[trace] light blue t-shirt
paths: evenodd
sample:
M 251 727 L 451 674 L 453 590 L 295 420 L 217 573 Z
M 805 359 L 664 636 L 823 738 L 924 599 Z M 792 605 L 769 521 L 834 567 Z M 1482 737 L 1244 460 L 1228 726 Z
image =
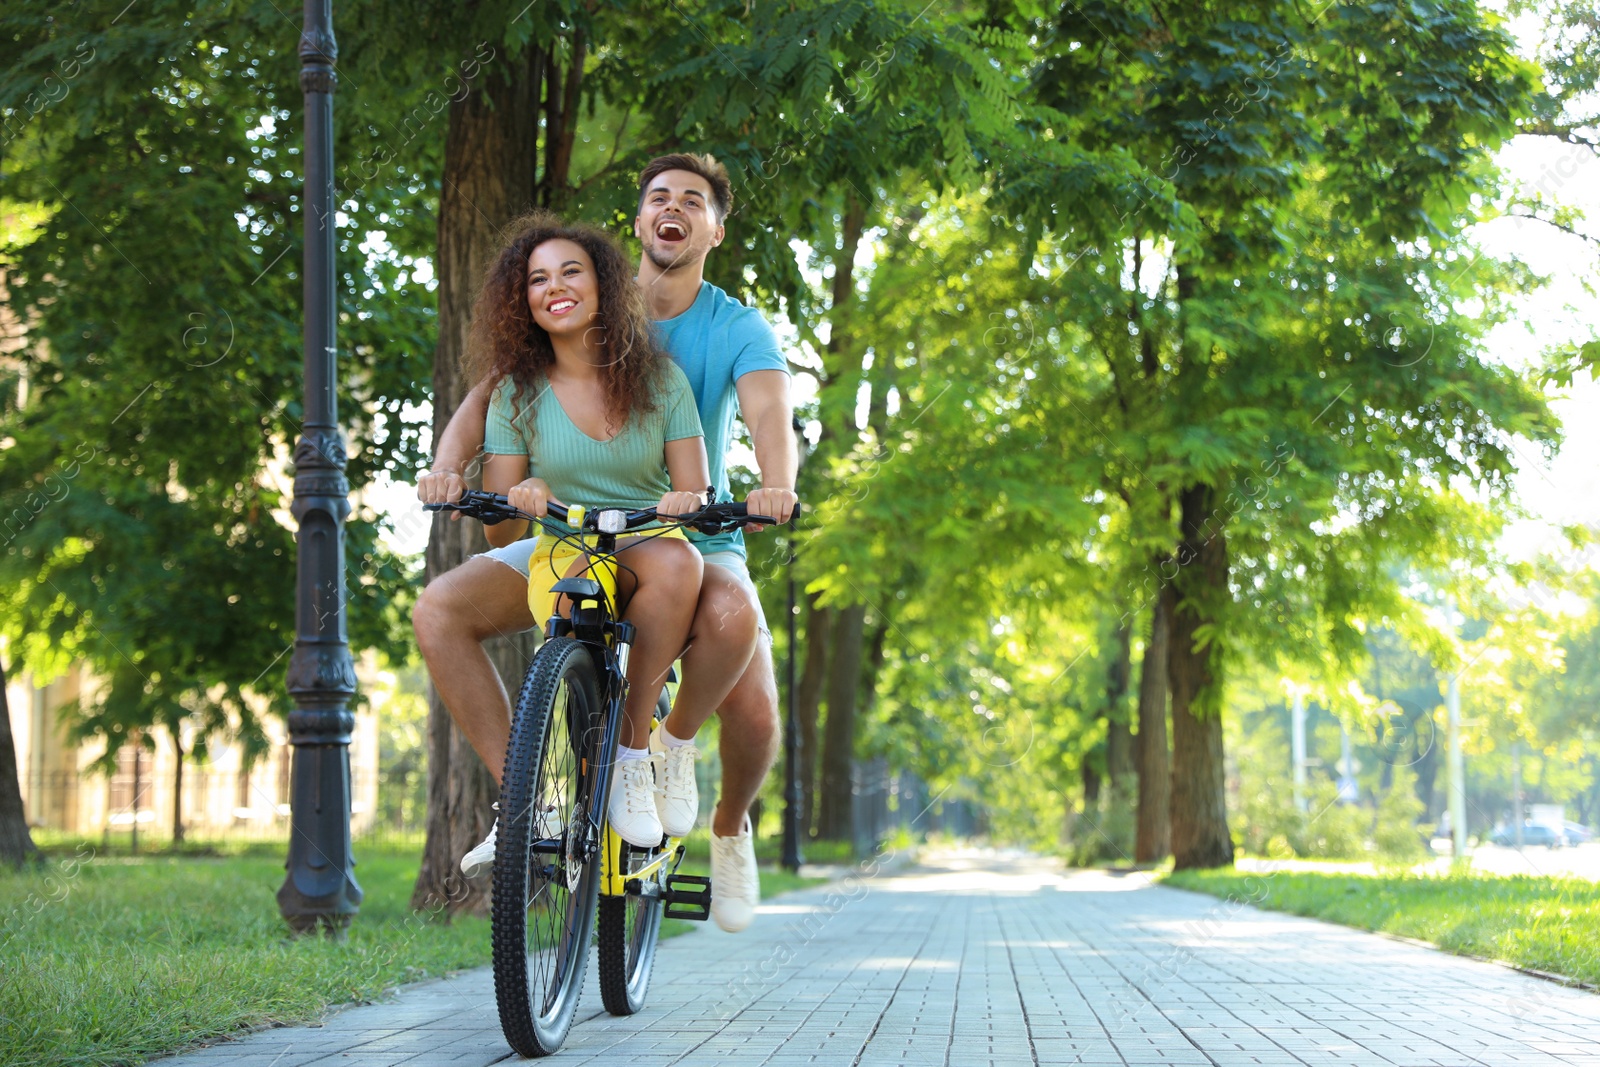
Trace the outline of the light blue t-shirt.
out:
M 728 498 L 727 453 L 731 440 L 737 402 L 736 381 L 752 371 L 779 370 L 788 373 L 788 366 L 770 326 L 757 309 L 746 306 L 710 282 L 704 282 L 692 306 L 676 317 L 654 323 L 664 347 L 686 374 L 698 406 L 712 481 L 720 500 Z M 690 534 L 702 552 L 733 551 L 745 556 L 742 531 L 708 537 Z

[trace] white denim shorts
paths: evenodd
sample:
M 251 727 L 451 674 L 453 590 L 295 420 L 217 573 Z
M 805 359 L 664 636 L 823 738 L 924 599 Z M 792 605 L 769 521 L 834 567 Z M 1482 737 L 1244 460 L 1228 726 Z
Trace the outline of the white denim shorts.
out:
M 479 555 L 498 561 L 514 569 L 526 580 L 530 579 L 530 561 L 539 541 L 536 536 L 523 538 L 507 546 L 492 549 Z M 750 575 L 746 558 L 736 551 L 718 551 L 703 554 L 703 560 L 708 565 L 723 567 L 734 572 L 754 588 Z M 770 644 L 772 637 L 758 594 L 754 598 L 759 630 Z

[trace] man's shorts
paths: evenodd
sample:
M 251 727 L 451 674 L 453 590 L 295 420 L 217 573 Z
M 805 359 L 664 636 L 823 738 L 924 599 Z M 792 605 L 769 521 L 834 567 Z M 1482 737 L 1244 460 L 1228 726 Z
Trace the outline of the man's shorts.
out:
M 579 555 L 573 546 L 547 537 L 534 536 L 524 538 L 508 546 L 491 549 L 481 555 L 509 566 L 530 582 L 530 606 L 537 624 L 541 626 L 554 610 L 554 597 L 545 590 L 537 601 L 532 595 L 530 574 L 534 567 L 553 584 Z M 758 616 L 758 629 L 771 642 L 771 634 L 760 601 L 750 577 L 746 558 L 737 552 L 725 550 L 702 554 L 706 564 L 725 568 L 732 571 L 749 586 Z

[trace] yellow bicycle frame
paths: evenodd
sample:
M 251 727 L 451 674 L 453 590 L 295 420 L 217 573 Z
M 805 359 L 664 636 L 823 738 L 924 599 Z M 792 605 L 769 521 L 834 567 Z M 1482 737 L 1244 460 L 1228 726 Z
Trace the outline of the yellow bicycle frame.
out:
M 626 895 L 627 880 L 648 878 L 676 856 L 681 838 L 669 838 L 659 853 L 645 866 L 629 872 L 622 861 L 624 842 L 607 821 L 603 824 L 600 892 L 602 896 L 620 897 Z M 617 563 L 612 556 L 585 555 L 588 563 L 581 575 L 599 582 L 607 603 L 614 607 L 617 602 Z M 574 527 L 581 527 L 585 509 L 575 505 L 569 507 L 568 524 Z M 675 694 L 677 682 L 667 682 L 668 693 Z M 625 675 L 627 663 L 624 653 L 620 665 Z

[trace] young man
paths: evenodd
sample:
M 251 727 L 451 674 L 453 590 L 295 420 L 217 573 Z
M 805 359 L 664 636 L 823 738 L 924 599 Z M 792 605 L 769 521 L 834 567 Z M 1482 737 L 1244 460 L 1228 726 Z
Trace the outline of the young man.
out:
M 797 501 L 794 489 L 798 463 L 786 360 L 763 317 L 703 279 L 704 259 L 723 239 L 732 197 L 726 169 L 710 156 L 680 153 L 656 158 L 641 172 L 634 232 L 644 248 L 637 278 L 667 349 L 687 374 L 698 405 L 713 482 L 723 498 L 728 492 L 726 461 L 736 404 L 751 434 L 762 485 L 746 499 L 751 512 L 787 521 Z M 694 747 L 670 731 L 683 720 L 685 736 L 714 712 L 719 716 L 722 786 L 712 820 L 712 916 L 725 931 L 743 930 L 751 921 L 760 895 L 748 811 L 777 755 L 779 722 L 769 634 L 747 567 L 742 535 L 695 538 L 706 565 L 674 714 L 651 741 L 661 750 L 662 777 L 656 797 L 661 810 L 694 811 Z M 484 639 L 541 625 L 528 609 L 528 564 L 533 538 L 473 558 L 426 587 L 413 613 L 417 638 L 441 699 L 493 775 L 500 780 L 511 715 L 508 697 L 482 646 Z M 419 480 L 418 495 L 426 503 L 454 500 L 466 486 L 462 475 L 481 450 L 491 383 L 475 386 L 442 433 L 433 468 Z M 494 832 L 461 860 L 469 877 L 493 863 Z M 508 567 L 521 576 L 508 582 Z

